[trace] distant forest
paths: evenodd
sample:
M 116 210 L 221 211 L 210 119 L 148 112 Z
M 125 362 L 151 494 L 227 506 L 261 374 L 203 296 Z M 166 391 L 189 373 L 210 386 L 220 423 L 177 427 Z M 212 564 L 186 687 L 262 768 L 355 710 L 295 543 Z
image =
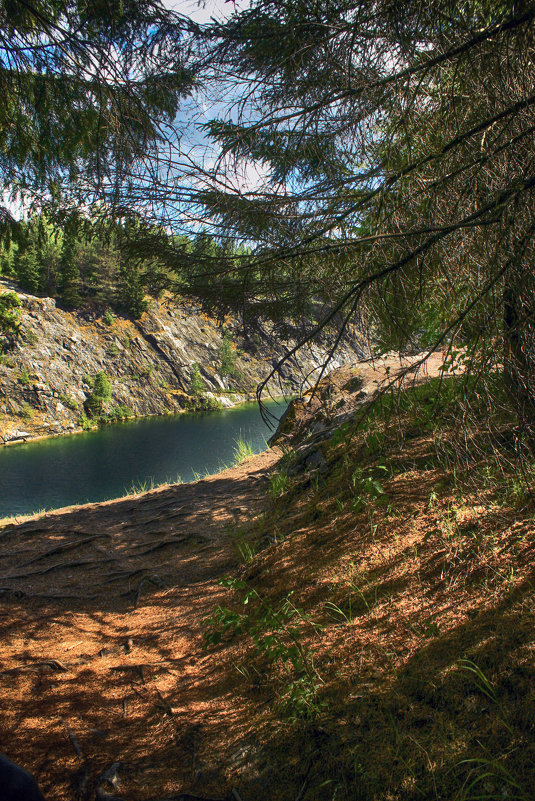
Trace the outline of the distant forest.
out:
M 207 259 L 236 257 L 238 250 L 231 254 L 228 243 L 222 244 L 204 232 L 191 236 L 171 235 L 162 229 L 143 229 L 138 221 L 117 222 L 109 219 L 75 217 L 58 222 L 42 211 L 19 223 L 9 238 L 0 245 L 0 274 L 15 279 L 22 289 L 34 294 L 56 297 L 67 309 L 92 308 L 96 310 L 112 309 L 138 319 L 147 308 L 148 297 L 159 298 L 165 290 L 176 291 L 185 288 L 186 283 Z M 158 257 L 150 255 L 151 243 L 158 243 Z M 166 258 L 172 254 L 173 268 L 168 267 Z M 177 261 L 182 267 L 177 271 Z

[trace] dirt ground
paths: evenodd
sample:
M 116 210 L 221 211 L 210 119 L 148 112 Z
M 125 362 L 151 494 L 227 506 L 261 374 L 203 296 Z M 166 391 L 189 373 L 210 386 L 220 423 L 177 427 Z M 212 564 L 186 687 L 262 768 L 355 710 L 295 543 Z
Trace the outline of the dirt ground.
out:
M 228 532 L 253 517 L 264 499 L 266 472 L 278 457 L 273 451 L 259 455 L 240 466 L 192 484 L 164 487 L 138 497 L 68 509 L 4 528 L 0 535 L 0 627 L 1 633 L 0 750 L 33 772 L 49 801 L 94 795 L 99 779 L 117 761 L 122 796 L 132 799 L 156 797 L 200 786 L 220 798 L 229 790 L 221 766 L 234 751 L 239 762 L 241 731 L 236 724 L 239 704 L 233 691 L 234 677 L 219 672 L 216 658 L 203 652 L 201 619 L 210 613 L 223 592 L 217 581 L 236 564 L 236 552 Z M 226 753 L 212 752 L 210 738 L 220 746 L 225 743 Z

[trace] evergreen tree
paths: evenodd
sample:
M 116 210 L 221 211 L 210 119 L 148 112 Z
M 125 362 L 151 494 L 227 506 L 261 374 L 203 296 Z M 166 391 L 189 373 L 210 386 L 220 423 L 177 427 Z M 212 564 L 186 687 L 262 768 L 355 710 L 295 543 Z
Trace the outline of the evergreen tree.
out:
M 94 377 L 92 389 L 86 400 L 84 405 L 87 412 L 92 416 L 96 416 L 102 413 L 104 405 L 111 400 L 112 394 L 111 384 L 104 371 L 99 371 Z
M 220 350 L 220 375 L 224 377 L 233 375 L 235 371 L 236 357 L 236 352 L 234 348 L 231 332 L 226 330 L 223 335 Z
M 0 31 L 3 52 L 1 72 L 2 102 L 0 109 L 0 168 L 4 190 L 14 185 L 38 193 L 43 190 L 58 202 L 67 190 L 85 199 L 102 190 L 107 196 L 137 160 L 144 163 L 148 154 L 155 151 L 161 132 L 161 125 L 175 118 L 179 97 L 192 86 L 193 74 L 185 64 L 183 55 L 187 50 L 187 21 L 165 8 L 156 0 L 111 0 L 103 4 L 88 0 L 35 0 L 31 3 L 0 3 Z
M 0 352 L 2 352 L 6 346 L 11 347 L 18 338 L 20 333 L 20 313 L 19 311 L 21 303 L 16 293 L 12 292 L 0 294 Z
M 81 305 L 80 286 L 80 274 L 77 259 L 77 255 L 78 245 L 76 235 L 73 230 L 67 228 L 64 233 L 61 255 L 60 266 L 60 279 L 61 297 L 64 304 L 69 308 L 77 308 Z
M 304 329 L 301 345 L 316 338 L 327 324 L 336 324 L 341 335 L 350 321 L 359 321 L 383 347 L 417 348 L 464 345 L 469 363 L 481 379 L 501 372 L 520 421 L 535 435 L 535 318 L 533 314 L 535 241 L 535 152 L 532 139 L 535 120 L 535 6 L 524 2 L 409 0 L 401 4 L 371 0 L 330 0 L 326 3 L 286 0 L 254 0 L 249 7 L 206 32 L 212 68 L 246 94 L 247 101 L 227 115 L 204 126 L 219 150 L 212 171 L 194 197 L 213 226 L 232 240 L 248 243 L 255 249 L 249 258 L 204 261 L 198 292 L 216 292 L 229 303 L 283 320 L 301 315 Z M 261 165 L 262 183 L 241 191 L 243 173 L 252 164 Z M 191 289 L 195 292 L 197 276 L 192 274 Z M 489 378 L 485 391 L 495 392 Z
M 137 319 L 147 310 L 147 302 L 145 298 L 145 289 L 142 275 L 141 275 L 138 263 L 132 259 L 122 259 L 119 270 L 118 305 L 129 315 Z
M 15 255 L 13 266 L 14 271 L 22 288 L 32 293 L 38 292 L 40 288 L 40 265 L 38 257 L 36 242 L 30 241 L 23 247 L 19 247 Z
M 198 363 L 194 362 L 191 366 L 189 389 L 190 394 L 197 400 L 201 399 L 206 390 L 206 385 L 202 377 Z

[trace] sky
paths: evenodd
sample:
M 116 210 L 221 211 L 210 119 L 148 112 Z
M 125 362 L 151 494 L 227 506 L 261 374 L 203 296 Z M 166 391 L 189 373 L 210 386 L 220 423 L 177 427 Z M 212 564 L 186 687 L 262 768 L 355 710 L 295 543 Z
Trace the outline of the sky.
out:
M 207 23 L 213 18 L 217 20 L 221 20 L 231 15 L 234 9 L 234 3 L 223 0 L 189 0 L 162 0 L 165 6 L 193 19 L 197 23 L 202 24 Z M 236 6 L 241 7 L 245 4 L 237 0 Z
M 227 117 L 237 98 L 235 87 L 230 90 L 220 84 L 211 92 L 209 87 L 204 87 L 202 94 L 183 103 L 175 122 L 181 133 L 180 148 L 181 154 L 186 162 L 190 159 L 209 172 L 214 168 L 216 150 L 206 138 L 200 126 L 212 118 L 220 116 Z M 162 0 L 165 6 L 192 19 L 199 24 L 206 24 L 213 20 L 222 21 L 229 17 L 236 11 L 242 11 L 249 7 L 250 0 L 182 0 Z M 226 166 L 224 170 L 225 176 L 220 172 L 218 176 L 220 187 L 224 185 L 232 193 L 246 193 L 260 188 L 266 179 L 265 170 L 261 164 L 247 162 L 232 166 L 225 161 Z M 203 180 L 199 179 L 199 186 L 203 185 Z M 207 184 L 212 184 L 209 178 Z M 177 156 L 176 149 L 173 156 Z
M 213 167 L 215 151 L 204 135 L 200 126 L 209 119 L 224 114 L 228 106 L 222 101 L 225 93 L 224 88 L 220 86 L 211 98 L 208 92 L 184 102 L 175 121 L 175 125 L 180 138 L 176 142 L 171 159 L 184 163 L 191 168 L 193 160 L 208 170 Z M 237 11 L 243 10 L 249 6 L 249 0 L 235 0 L 230 2 L 223 0 L 162 0 L 164 6 L 192 19 L 199 24 L 207 24 L 212 20 L 223 21 Z M 262 180 L 262 171 L 254 165 L 245 165 L 239 175 L 235 176 L 234 190 L 243 191 L 257 186 Z M 23 199 L 13 199 L 6 190 L 0 194 L 0 205 L 4 206 L 18 219 L 26 212 L 26 204 Z

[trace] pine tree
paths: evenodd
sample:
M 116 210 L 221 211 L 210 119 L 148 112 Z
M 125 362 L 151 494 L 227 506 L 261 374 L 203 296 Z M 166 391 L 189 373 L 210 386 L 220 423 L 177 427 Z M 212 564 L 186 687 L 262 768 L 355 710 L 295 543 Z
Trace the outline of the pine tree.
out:
M 61 297 L 64 304 L 69 308 L 77 308 L 81 305 L 80 286 L 80 274 L 77 259 L 77 242 L 76 235 L 71 229 L 67 228 L 64 233 L 60 264 L 60 281 Z
M 194 362 L 191 366 L 189 389 L 190 394 L 197 400 L 201 399 L 206 390 L 206 385 L 202 377 L 198 363 Z
M 193 85 L 193 73 L 185 63 L 184 55 L 187 51 L 187 21 L 152 0 L 111 0 L 102 4 L 91 0 L 34 0 L 30 3 L 0 2 L 0 33 L 2 40 L 2 102 L 0 106 L 0 169 L 4 189 L 15 185 L 33 194 L 36 201 L 44 197 L 64 202 L 66 192 L 78 196 L 85 202 L 100 192 L 108 197 L 136 161 L 143 162 L 150 152 L 156 152 L 162 124 L 175 119 L 179 98 Z
M 131 258 L 122 258 L 119 269 L 119 281 L 117 295 L 117 305 L 129 315 L 135 318 L 140 318 L 147 308 L 147 302 L 145 298 L 145 288 L 142 275 L 139 268 L 137 261 Z
M 351 0 L 330 1 L 255 0 L 223 24 L 215 25 L 208 36 L 212 69 L 229 78 L 247 98 L 241 106 L 204 126 L 217 148 L 213 168 L 194 198 L 218 233 L 253 246 L 251 258 L 203 261 L 200 292 L 214 289 L 234 307 L 282 321 L 301 317 L 304 344 L 317 338 L 328 324 L 335 324 L 341 336 L 351 320 L 366 327 L 378 346 L 411 349 L 464 346 L 469 354 L 468 363 L 486 384 L 486 392 L 498 402 L 504 383 L 520 421 L 535 440 L 535 318 L 533 314 L 535 242 L 535 163 L 533 141 L 535 118 L 535 6 L 524 2 L 409 0 L 403 3 Z M 252 164 L 261 165 L 262 184 L 241 191 L 243 171 Z M 502 389 L 494 379 L 501 372 Z
M 37 249 L 35 242 L 28 242 L 25 246 L 20 246 L 15 255 L 13 268 L 21 287 L 29 292 L 34 293 L 38 292 L 40 288 L 40 281 L 41 275 L 40 266 Z

